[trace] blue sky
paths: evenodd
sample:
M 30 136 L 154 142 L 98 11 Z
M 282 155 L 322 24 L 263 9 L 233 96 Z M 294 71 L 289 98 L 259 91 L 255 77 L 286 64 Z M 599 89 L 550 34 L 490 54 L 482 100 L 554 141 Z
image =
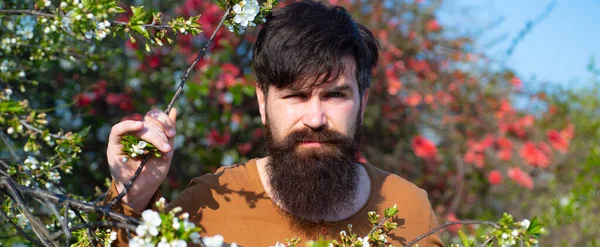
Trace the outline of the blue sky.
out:
M 540 23 L 535 26 L 518 45 L 511 57 L 506 61 L 508 66 L 515 69 L 526 85 L 535 87 L 542 86 L 546 83 L 571 87 L 587 84 L 590 74 L 586 70 L 591 56 L 595 56 L 596 64 L 600 64 L 600 0 L 558 0 L 552 12 Z M 533 20 L 544 11 L 550 0 L 446 0 L 439 17 L 441 23 L 448 25 L 455 30 L 462 33 L 481 29 L 496 20 L 503 20 L 493 27 L 487 29 L 477 38 L 479 50 L 496 59 L 503 59 L 511 42 L 525 26 L 527 22 Z

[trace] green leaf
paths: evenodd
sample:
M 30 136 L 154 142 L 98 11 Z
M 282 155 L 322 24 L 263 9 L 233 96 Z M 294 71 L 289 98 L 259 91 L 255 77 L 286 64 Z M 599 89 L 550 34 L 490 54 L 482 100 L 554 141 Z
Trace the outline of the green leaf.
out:
M 395 203 L 394 206 L 390 208 L 386 208 L 384 211 L 384 216 L 387 218 L 394 216 L 397 212 L 397 206 Z
M 458 231 L 459 237 L 464 247 L 471 247 L 472 245 L 472 241 L 470 241 L 468 237 L 467 238 L 466 234 L 461 230 Z
M 127 11 L 122 8 L 123 7 L 116 6 L 112 7 L 115 9 L 116 13 L 124 13 Z
M 92 0 L 83 0 L 82 3 L 84 7 L 84 9 L 91 9 L 92 5 L 95 2 Z
M 148 31 L 140 25 L 131 25 L 131 29 L 135 30 L 137 32 L 143 36 L 147 39 L 150 39 L 150 35 Z
M 79 136 L 84 137 L 88 134 L 91 128 L 91 124 L 90 126 L 88 126 L 82 130 L 77 133 Z
M 18 102 L 12 101 L 6 101 L 0 103 L 0 112 L 4 112 L 17 113 L 17 114 L 23 112 L 24 109 L 22 107 Z

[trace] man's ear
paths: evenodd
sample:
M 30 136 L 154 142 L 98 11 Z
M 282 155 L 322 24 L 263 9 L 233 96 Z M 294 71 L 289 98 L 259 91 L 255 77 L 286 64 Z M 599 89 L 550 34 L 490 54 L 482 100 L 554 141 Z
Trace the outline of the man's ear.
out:
M 258 102 L 259 109 L 261 116 L 261 120 L 264 126 L 265 123 L 266 125 L 266 97 L 268 97 L 268 95 L 265 95 L 262 89 L 258 83 L 257 82 L 255 89 Z
M 362 97 L 361 108 L 360 117 L 361 115 L 361 121 L 363 120 L 364 114 L 366 107 L 367 102 L 368 100 L 369 90 L 367 87 L 364 92 Z

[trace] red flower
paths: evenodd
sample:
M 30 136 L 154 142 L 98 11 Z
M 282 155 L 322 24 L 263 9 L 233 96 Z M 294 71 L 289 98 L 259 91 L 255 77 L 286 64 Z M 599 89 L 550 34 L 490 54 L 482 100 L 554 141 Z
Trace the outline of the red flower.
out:
M 446 220 L 449 221 L 460 221 L 460 220 L 454 213 L 450 213 L 446 216 Z M 449 230 L 455 233 L 462 227 L 460 224 L 455 224 L 448 227 Z
M 422 98 L 420 94 L 418 93 L 413 93 L 407 97 L 406 100 L 407 104 L 410 106 L 414 107 L 418 106 L 421 102 Z
M 523 187 L 531 190 L 534 186 L 532 178 L 528 174 L 524 172 L 518 167 L 513 167 L 515 168 L 509 168 L 507 174 L 509 178 L 513 180 L 518 184 Z
M 441 27 L 438 22 L 438 21 L 434 19 L 429 21 L 426 24 L 426 30 L 431 32 L 435 32 L 440 31 Z
M 230 141 L 231 137 L 232 136 L 228 133 L 226 133 L 220 134 L 217 130 L 213 129 L 208 133 L 207 138 L 208 144 L 211 146 L 222 146 L 226 144 Z
M 509 161 L 512 157 L 512 142 L 508 139 L 504 137 L 501 137 L 497 139 L 497 144 L 499 148 L 499 150 L 496 155 L 501 160 L 505 161 Z
M 422 136 L 418 135 L 413 138 L 412 143 L 412 147 L 416 156 L 423 158 L 432 158 L 436 157 L 437 153 L 437 149 L 434 143 Z
M 160 56 L 158 55 L 152 55 L 147 57 L 148 61 L 148 66 L 153 69 L 155 69 L 159 67 L 160 63 Z
M 544 168 L 548 167 L 550 163 L 550 159 L 548 155 L 548 152 L 544 152 L 543 150 L 538 148 L 534 143 L 530 142 L 526 142 L 521 150 L 521 156 L 525 161 L 528 164 L 532 166 L 537 167 L 536 166 Z
M 93 100 L 93 98 L 89 95 L 86 93 L 80 93 L 75 96 L 75 103 L 77 107 L 84 107 L 90 104 Z
M 95 84 L 93 85 L 94 91 L 95 96 L 96 98 L 104 95 L 105 93 L 106 95 L 106 88 L 107 82 L 104 80 L 100 80 Z
M 488 182 L 493 185 L 497 185 L 501 183 L 503 178 L 501 172 L 497 170 L 492 170 L 488 175 Z
M 252 144 L 248 142 L 237 145 L 237 148 L 241 155 L 245 155 L 249 152 L 250 152 L 252 148 Z
M 514 76 L 516 77 L 513 77 L 510 81 L 510 82 L 512 85 L 516 90 L 520 90 L 522 87 L 522 82 L 519 77 Z
M 483 153 L 477 152 L 475 150 L 469 149 L 465 154 L 463 158 L 467 163 L 473 164 L 477 167 L 479 168 L 483 168 L 485 164 L 485 155 L 484 157 Z

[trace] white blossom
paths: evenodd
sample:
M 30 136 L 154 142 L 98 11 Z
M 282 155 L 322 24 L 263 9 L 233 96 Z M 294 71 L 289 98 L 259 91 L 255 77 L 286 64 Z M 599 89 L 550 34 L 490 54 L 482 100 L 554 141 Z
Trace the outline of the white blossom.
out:
M 218 235 L 218 234 L 212 237 L 208 236 L 203 237 L 203 242 L 206 247 L 221 247 L 224 239 L 222 235 Z
M 528 219 L 524 219 L 524 220 L 520 222 L 520 225 L 524 228 L 526 229 L 529 228 L 530 224 L 530 221 Z
M 513 230 L 511 234 L 516 237 L 517 235 L 518 237 L 519 233 L 517 230 Z
M 143 154 L 144 152 L 143 148 L 144 149 L 146 147 L 147 143 L 144 141 L 140 141 L 137 145 L 133 145 L 132 148 L 133 148 L 133 152 L 139 154 Z
M 361 241 L 361 238 L 357 238 L 362 242 L 363 247 L 370 247 L 369 238 L 370 237 L 366 236 L 364 238 L 363 237 Z
M 7 130 L 7 132 L 9 135 L 14 133 L 14 128 L 13 127 L 9 127 Z
M 30 16 L 25 16 L 20 19 L 19 26 L 20 27 L 16 32 L 16 34 L 21 36 L 25 39 L 29 39 L 33 38 L 34 34 L 33 32 L 36 24 L 36 20 L 34 17 Z
M 160 240 L 162 241 L 158 243 L 157 247 L 171 247 L 171 243 L 170 245 L 167 241 L 166 243 L 166 239 L 165 241 Z
M 276 242 L 275 246 L 271 246 L 274 247 L 285 247 L 285 244 L 278 242 Z
M 117 232 L 115 231 L 113 232 L 111 232 L 110 235 L 110 240 L 113 241 L 117 239 Z
M 173 218 L 172 223 L 172 227 L 176 230 L 178 230 L 179 229 L 181 224 L 180 224 L 178 219 L 177 218 Z
M 197 232 L 192 232 L 189 236 L 189 237 L 193 243 L 199 243 L 200 241 L 200 234 Z
M 234 22 L 241 25 L 242 27 L 253 26 L 253 21 L 256 16 L 259 12 L 260 8 L 256 0 L 249 0 L 249 2 L 245 1 L 241 1 L 240 3 L 234 5 L 233 10 L 235 14 L 234 18 Z
M 20 75 L 18 76 L 22 78 L 26 77 L 26 73 L 24 71 L 20 71 L 18 75 Z
M 148 233 L 152 236 L 157 236 L 158 234 L 158 228 L 161 224 L 162 221 L 159 214 L 156 212 L 149 209 L 145 210 L 142 214 L 142 223 L 136 228 L 136 232 L 138 236 L 142 237 L 146 235 L 146 233 Z
M 185 241 L 181 240 L 175 240 L 170 243 L 172 247 L 187 247 L 187 243 Z

